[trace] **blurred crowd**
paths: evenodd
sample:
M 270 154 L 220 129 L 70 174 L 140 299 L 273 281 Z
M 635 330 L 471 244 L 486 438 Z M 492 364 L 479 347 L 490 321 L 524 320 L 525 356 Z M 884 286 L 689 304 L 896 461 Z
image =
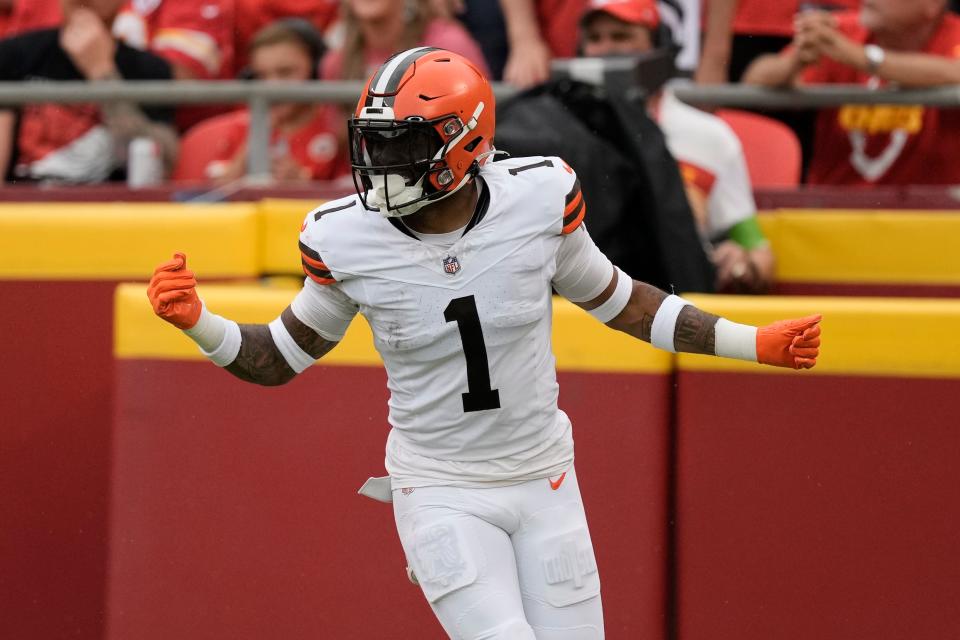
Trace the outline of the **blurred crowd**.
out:
M 642 54 L 665 46 L 676 53 L 676 74 L 704 84 L 735 82 L 772 87 L 847 83 L 869 87 L 935 87 L 960 83 L 960 22 L 949 0 L 443 0 L 0 0 L 0 81 L 208 80 L 239 79 L 298 81 L 364 79 L 393 53 L 419 44 L 441 47 L 463 54 L 494 78 L 524 89 L 547 82 L 552 59 Z M 759 118 L 746 121 L 694 109 L 675 98 L 668 87 L 647 99 L 647 112 L 659 126 L 680 173 L 699 233 L 709 242 L 721 289 L 736 281 L 742 290 L 763 291 L 772 276 L 773 258 L 756 222 L 752 180 L 763 179 L 746 158 L 761 145 L 789 166 L 790 141 L 804 149 L 803 180 L 811 184 L 858 186 L 960 183 L 953 142 L 960 129 L 960 110 L 908 105 L 852 105 L 822 110 L 805 124 L 792 115 L 781 116 L 789 127 L 771 129 Z M 117 104 L 39 104 L 0 111 L 0 173 L 7 182 L 93 183 L 124 178 L 135 153 L 151 153 L 162 177 L 224 184 L 245 176 L 250 115 L 246 110 L 213 105 L 157 108 Z M 350 181 L 344 107 L 332 104 L 276 104 L 271 107 L 270 171 L 277 182 Z

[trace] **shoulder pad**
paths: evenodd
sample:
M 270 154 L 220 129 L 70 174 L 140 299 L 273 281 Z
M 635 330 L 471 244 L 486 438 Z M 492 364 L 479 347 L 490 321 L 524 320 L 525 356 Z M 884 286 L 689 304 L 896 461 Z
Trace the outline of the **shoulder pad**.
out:
M 354 194 L 353 195 L 330 202 L 327 202 L 311 211 L 309 214 L 305 224 L 312 222 L 318 222 L 324 216 L 333 213 L 350 209 L 356 206 L 360 206 L 359 199 Z
M 334 284 L 336 281 L 319 253 L 307 246 L 302 239 L 298 242 L 301 255 L 301 261 L 303 270 L 306 276 L 310 278 L 318 284 L 325 285 Z
M 565 198 L 565 207 L 563 215 L 563 219 L 562 234 L 569 234 L 576 230 L 582 223 L 584 219 L 586 211 L 586 206 L 580 186 L 579 180 L 575 178 L 574 183 Z
M 562 217 L 562 234 L 569 234 L 576 230 L 583 222 L 586 212 L 586 204 L 581 190 L 581 186 L 574 170 L 560 157 L 553 158 L 564 170 L 561 176 L 566 192 Z
M 317 248 L 319 244 L 318 240 L 322 233 L 320 222 L 323 217 L 329 214 L 341 211 L 346 211 L 354 207 L 360 206 L 356 195 L 325 203 L 308 213 L 302 225 L 298 245 L 301 256 L 301 262 L 304 273 L 315 282 L 322 285 L 334 284 L 336 281 Z
M 586 212 L 586 208 L 579 181 L 574 170 L 561 158 L 555 156 L 549 157 L 533 156 L 513 158 L 496 162 L 493 166 L 510 175 L 523 177 L 542 197 L 546 197 L 557 203 L 552 210 L 562 234 L 569 234 L 576 230 L 582 223 Z

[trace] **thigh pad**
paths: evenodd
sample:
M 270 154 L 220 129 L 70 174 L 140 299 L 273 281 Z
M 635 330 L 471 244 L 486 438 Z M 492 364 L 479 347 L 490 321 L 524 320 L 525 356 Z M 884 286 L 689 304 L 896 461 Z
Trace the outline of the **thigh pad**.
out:
M 475 582 L 478 574 L 477 563 L 464 539 L 465 533 L 453 517 L 443 520 L 428 523 L 416 528 L 413 534 L 409 560 L 419 583 L 426 597 L 431 603 L 452 592 Z
M 585 526 L 562 533 L 543 538 L 538 546 L 540 565 L 539 569 L 545 584 L 543 594 L 546 601 L 554 607 L 564 607 L 585 601 L 600 594 L 600 582 L 596 561 L 588 531 Z

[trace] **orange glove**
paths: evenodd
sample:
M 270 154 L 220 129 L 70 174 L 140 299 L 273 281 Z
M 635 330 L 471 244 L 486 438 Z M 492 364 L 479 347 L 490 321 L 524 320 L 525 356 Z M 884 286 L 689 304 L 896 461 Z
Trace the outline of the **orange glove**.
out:
M 177 252 L 173 259 L 163 263 L 155 269 L 147 290 L 147 294 L 156 315 L 181 329 L 189 329 L 196 325 L 202 310 L 202 304 L 197 295 L 195 288 L 197 283 L 193 272 L 186 269 L 186 254 Z
M 756 341 L 757 359 L 762 364 L 799 369 L 809 369 L 815 366 L 819 352 L 821 329 L 819 325 L 822 316 L 818 314 L 800 319 L 780 321 L 758 329 Z

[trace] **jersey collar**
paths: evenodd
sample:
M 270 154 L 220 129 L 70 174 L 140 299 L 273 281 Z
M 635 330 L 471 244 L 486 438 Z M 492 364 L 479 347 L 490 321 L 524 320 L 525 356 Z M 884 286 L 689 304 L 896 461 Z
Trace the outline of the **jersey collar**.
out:
M 464 229 L 461 238 L 482 221 L 486 214 L 490 203 L 490 191 L 482 177 L 478 175 L 475 179 L 478 181 L 478 187 L 480 191 L 474 213 L 470 220 Z M 401 218 L 391 217 L 386 219 L 398 230 L 405 235 L 420 242 L 419 238 L 403 223 Z

